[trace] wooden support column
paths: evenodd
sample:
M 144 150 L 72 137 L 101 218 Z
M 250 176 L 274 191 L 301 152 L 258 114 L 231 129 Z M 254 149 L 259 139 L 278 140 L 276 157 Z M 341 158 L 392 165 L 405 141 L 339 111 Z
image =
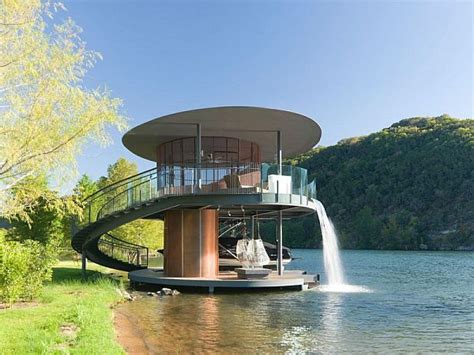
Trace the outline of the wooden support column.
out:
M 166 276 L 175 277 L 198 277 L 217 278 L 219 268 L 218 251 L 218 212 L 214 209 L 180 209 L 180 210 L 165 211 L 165 252 L 164 271 Z

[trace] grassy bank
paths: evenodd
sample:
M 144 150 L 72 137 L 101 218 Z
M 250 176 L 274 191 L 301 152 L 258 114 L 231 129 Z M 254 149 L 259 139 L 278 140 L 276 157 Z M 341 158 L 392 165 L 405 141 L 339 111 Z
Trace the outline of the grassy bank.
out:
M 114 332 L 111 306 L 122 299 L 116 291 L 118 283 L 102 275 L 100 267 L 95 267 L 96 270 L 88 271 L 88 280 L 83 282 L 81 278 L 81 271 L 78 265 L 71 262 L 60 262 L 54 269 L 53 280 L 45 286 L 41 296 L 35 303 L 23 305 L 17 305 L 10 309 L 0 310 L 0 354 L 54 353 L 107 354 L 122 354 L 123 350 L 116 341 Z

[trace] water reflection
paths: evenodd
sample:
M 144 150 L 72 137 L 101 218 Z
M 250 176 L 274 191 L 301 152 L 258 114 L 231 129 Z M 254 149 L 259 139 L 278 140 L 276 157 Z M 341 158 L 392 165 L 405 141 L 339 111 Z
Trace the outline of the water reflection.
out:
M 315 351 L 332 351 L 332 347 L 328 346 L 328 340 L 332 342 L 338 339 L 340 316 L 340 296 L 335 294 L 328 294 L 320 312 L 313 314 L 307 314 L 308 296 L 304 293 L 271 293 L 267 294 L 232 294 L 208 296 L 184 294 L 176 297 L 148 298 L 119 306 L 120 311 L 136 321 L 141 330 L 143 338 L 150 350 L 156 352 L 230 352 L 235 353 L 278 352 L 299 353 L 310 350 Z
M 207 351 L 214 352 L 218 352 L 218 344 L 216 340 L 219 339 L 219 333 L 220 329 L 219 322 L 220 322 L 219 318 L 219 299 L 216 297 L 205 297 L 199 305 L 198 308 L 198 313 L 197 315 L 200 319 L 200 324 L 197 334 L 197 338 L 201 340 L 203 344 L 202 345 Z
M 454 254 L 451 259 L 452 265 L 436 264 L 439 269 L 433 272 L 432 254 L 417 254 L 414 259 L 395 253 L 389 258 L 386 253 L 368 253 L 354 252 L 354 259 L 347 259 L 348 270 L 355 270 L 347 279 L 376 291 L 357 293 L 324 292 L 324 288 L 314 291 L 298 292 L 243 293 L 210 295 L 185 293 L 174 297 L 147 297 L 135 302 L 125 303 L 119 306 L 121 311 L 140 329 L 141 335 L 151 352 L 160 353 L 178 352 L 187 353 L 299 353 L 310 352 L 328 354 L 336 353 L 393 352 L 427 353 L 431 352 L 472 353 L 472 311 L 474 304 L 471 284 L 467 281 L 473 268 L 472 255 Z M 399 274 L 415 268 L 417 273 L 399 280 Z M 304 269 L 318 269 L 317 265 L 307 264 Z M 315 251 L 303 251 L 309 255 L 305 260 L 310 260 Z M 419 258 L 425 258 L 427 263 L 420 265 Z
M 218 295 L 214 296 L 200 295 L 182 295 L 178 297 L 146 298 L 136 302 L 119 306 L 121 312 L 133 318 L 140 314 L 138 321 L 145 342 L 152 351 L 167 352 L 218 352 L 227 351 L 244 353 L 281 351 L 303 348 L 290 343 L 289 339 L 298 339 L 297 333 L 307 332 L 303 328 L 299 329 L 296 325 L 293 331 L 293 336 L 289 336 L 284 325 L 294 323 L 291 313 L 284 303 L 285 295 L 280 299 L 268 294 L 265 298 L 255 294 L 245 294 L 243 295 Z
M 323 341 L 320 342 L 320 346 L 322 346 L 325 352 L 335 352 L 336 350 L 337 343 L 340 338 L 341 321 L 341 317 L 342 295 L 334 293 L 328 293 L 325 300 L 322 305 L 321 330 L 321 337 Z

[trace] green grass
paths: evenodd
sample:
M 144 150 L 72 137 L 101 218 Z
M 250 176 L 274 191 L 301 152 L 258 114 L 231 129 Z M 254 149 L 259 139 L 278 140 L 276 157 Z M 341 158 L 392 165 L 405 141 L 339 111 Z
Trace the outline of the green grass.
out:
M 10 309 L 0 310 L 0 354 L 62 353 L 85 354 L 124 354 L 123 350 L 116 341 L 114 332 L 111 306 L 122 299 L 115 289 L 120 286 L 118 282 L 103 276 L 105 269 L 94 265 L 87 266 L 96 270 L 88 270 L 88 281 L 82 281 L 79 265 L 72 262 L 61 262 L 53 269 L 53 280 L 45 286 L 41 297 L 34 303 L 25 307 L 14 307 Z M 61 330 L 61 326 L 78 327 L 72 334 L 64 334 Z

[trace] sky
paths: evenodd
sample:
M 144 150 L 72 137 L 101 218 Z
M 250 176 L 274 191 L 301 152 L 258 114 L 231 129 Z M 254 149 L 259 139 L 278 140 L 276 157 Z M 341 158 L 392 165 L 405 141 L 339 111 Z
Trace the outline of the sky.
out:
M 84 30 L 82 36 L 89 48 L 100 52 L 104 58 L 86 76 L 84 84 L 87 88 L 107 87 L 113 96 L 123 99 L 123 112 L 129 119 L 130 128 L 154 118 L 180 111 L 206 107 L 234 105 L 269 107 L 298 112 L 315 119 L 323 129 L 321 145 L 332 145 L 344 138 L 372 133 L 405 118 L 419 116 L 436 116 L 446 113 L 459 118 L 473 117 L 473 3 L 469 1 L 276 1 L 150 1 L 75 0 L 65 2 L 68 15 Z M 79 160 L 79 171 L 95 178 L 106 174 L 107 166 L 122 157 L 135 161 L 141 171 L 153 167 L 153 163 L 129 153 L 121 142 L 122 133 L 111 130 L 114 143 L 108 147 L 88 146 Z

